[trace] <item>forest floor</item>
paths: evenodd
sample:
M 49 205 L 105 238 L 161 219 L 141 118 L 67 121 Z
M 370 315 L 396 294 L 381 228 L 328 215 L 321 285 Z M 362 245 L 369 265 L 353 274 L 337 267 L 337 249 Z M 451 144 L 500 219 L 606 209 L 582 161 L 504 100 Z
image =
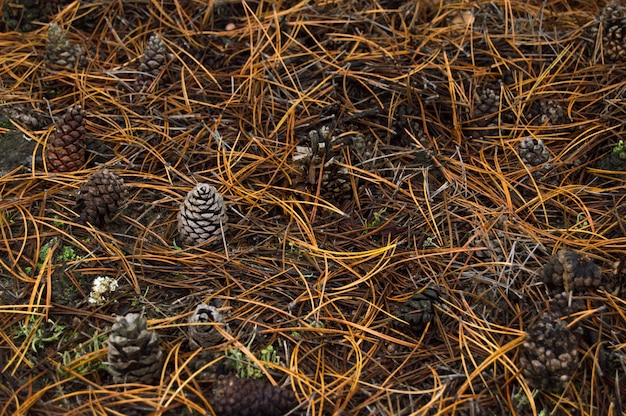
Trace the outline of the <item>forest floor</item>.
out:
M 48 2 L 4 0 L 0 42 L 0 326 L 0 415 L 212 414 L 210 388 L 219 375 L 200 376 L 198 361 L 242 377 L 253 377 L 294 392 L 299 406 L 292 414 L 327 415 L 622 415 L 626 410 L 626 146 L 622 141 L 626 111 L 626 43 L 620 38 L 626 11 L 597 1 L 293 1 L 289 0 L 225 1 L 156 0 Z M 108 337 L 116 317 L 141 312 L 161 340 L 163 370 L 154 384 L 115 384 L 107 369 Z M 198 183 L 209 183 L 223 195 L 229 220 L 217 240 L 191 247 L 181 244 L 176 218 L 185 195 Z M 45 152 L 59 118 L 79 103 L 86 112 L 89 159 L 77 171 L 52 173 Z M 80 220 L 76 191 L 103 166 L 123 179 L 129 191 L 114 218 L 100 228 Z M 200 351 L 189 345 L 189 317 L 202 303 L 217 307 L 232 331 Z M 140 88 L 138 68 L 152 34 L 159 34 L 168 51 L 156 76 Z M 77 54 L 76 65 L 63 67 L 46 55 L 50 24 L 59 24 Z M 88 300 L 96 277 L 114 278 L 119 287 L 95 302 Z

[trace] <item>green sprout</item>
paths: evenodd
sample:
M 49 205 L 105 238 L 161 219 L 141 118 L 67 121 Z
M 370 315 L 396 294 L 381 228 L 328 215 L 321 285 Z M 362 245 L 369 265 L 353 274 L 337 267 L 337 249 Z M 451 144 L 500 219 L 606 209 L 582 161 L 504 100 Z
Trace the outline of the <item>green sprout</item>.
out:
M 240 350 L 235 348 L 226 351 L 225 356 L 230 359 L 232 367 L 235 371 L 238 377 L 249 379 L 261 379 L 264 375 L 263 371 L 254 363 L 249 360 L 249 358 Z M 280 365 L 280 358 L 277 354 L 273 346 L 271 345 L 262 350 L 256 357 L 261 361 L 270 363 Z M 271 368 L 267 365 L 264 365 L 265 368 Z
M 37 353 L 39 349 L 44 348 L 46 344 L 60 340 L 62 335 L 66 328 L 65 326 L 56 324 L 53 320 L 48 319 L 47 323 L 51 325 L 51 328 L 47 329 L 40 326 L 41 321 L 32 314 L 28 319 L 27 323 L 20 322 L 17 329 L 14 334 L 14 338 L 18 339 L 23 337 L 27 340 L 29 336 L 32 336 L 31 345 L 33 352 Z M 30 334 L 35 331 L 34 336 Z
M 97 362 L 81 360 L 82 357 L 99 351 L 107 338 L 107 334 L 100 334 L 96 331 L 91 340 L 85 344 L 81 343 L 71 351 L 57 352 L 61 358 L 61 362 L 58 366 L 58 371 L 61 376 L 66 377 L 70 377 L 71 373 L 64 368 L 70 368 L 79 374 L 85 374 L 95 370 L 101 370 L 106 369 L 106 365 L 100 361 Z
M 368 230 L 372 229 L 374 229 L 381 225 L 383 221 L 382 218 L 382 214 L 386 213 L 387 207 L 385 207 L 381 209 L 380 210 L 373 213 L 374 219 L 370 222 L 366 224 L 366 226 L 367 230 L 363 231 L 363 234 L 366 234 Z
M 618 144 L 614 147 L 613 148 L 612 150 L 614 153 L 618 153 L 623 151 L 626 150 L 626 142 L 623 140 L 619 140 Z

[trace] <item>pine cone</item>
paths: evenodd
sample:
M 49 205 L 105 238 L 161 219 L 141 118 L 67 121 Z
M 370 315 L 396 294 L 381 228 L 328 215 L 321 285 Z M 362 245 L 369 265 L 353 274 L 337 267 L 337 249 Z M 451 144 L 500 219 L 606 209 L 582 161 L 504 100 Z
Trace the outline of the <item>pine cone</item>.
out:
M 221 229 L 225 228 L 228 219 L 222 197 L 213 186 L 203 183 L 199 183 L 188 193 L 181 205 L 178 215 L 178 231 L 183 241 L 183 244 L 190 245 L 195 245 L 200 244 L 216 236 L 221 235 Z
M 57 124 L 56 130 L 48 142 L 46 150 L 46 157 L 48 168 L 51 172 L 67 172 L 79 170 L 85 163 L 85 137 L 86 133 L 85 124 L 86 124 L 85 113 L 80 105 L 77 105 L 68 109 L 66 113 Z
M 535 141 L 532 137 L 527 137 L 519 144 L 518 150 L 520 157 L 525 164 L 529 166 L 536 166 L 544 164 L 550 160 L 550 154 L 547 148 L 541 139 Z
M 2 15 L 2 20 L 6 23 L 8 30 L 16 30 L 24 32 L 34 30 L 38 27 L 32 22 L 46 20 L 42 6 L 45 2 L 38 0 L 12 0 L 3 2 L 4 8 Z
M 551 99 L 546 100 L 540 100 L 539 105 L 539 115 L 540 113 L 539 124 L 544 125 L 553 126 L 567 124 L 570 120 L 567 113 L 566 109 L 562 107 L 560 103 Z
M 112 376 L 115 383 L 135 383 L 151 384 L 159 379 L 162 367 L 163 355 L 160 345 L 160 339 L 156 332 L 147 330 L 147 320 L 140 314 L 130 313 L 125 316 L 117 318 L 108 340 L 108 369 Z
M 70 69 L 77 67 L 84 67 L 86 62 L 85 50 L 79 45 L 71 45 L 63 29 L 57 23 L 51 23 L 48 29 L 48 37 L 45 54 L 47 63 Z
M 293 391 L 283 388 L 274 386 L 264 381 L 256 379 L 240 379 L 232 376 L 220 379 L 215 383 L 212 394 L 212 400 L 209 401 L 213 410 L 217 416 L 283 416 L 298 405 L 297 400 Z
M 195 349 L 214 346 L 224 341 L 224 337 L 215 328 L 216 324 L 229 333 L 231 331 L 226 323 L 224 316 L 219 312 L 215 306 L 210 306 L 205 304 L 201 304 L 196 307 L 193 315 L 189 319 L 190 326 L 188 328 L 188 333 L 190 340 L 190 348 Z M 196 325 L 199 323 L 210 323 L 207 325 Z
M 482 86 L 475 89 L 475 98 L 473 110 L 473 118 L 478 126 L 483 127 L 490 125 L 497 118 L 497 114 L 500 110 L 500 89 L 493 86 Z
M 410 324 L 411 329 L 419 332 L 423 330 L 427 324 L 433 322 L 435 315 L 434 305 L 439 304 L 440 300 L 439 293 L 434 289 L 429 287 L 424 290 L 415 293 L 406 301 L 396 306 L 396 310 L 392 314 Z
M 570 251 L 561 249 L 556 255 L 553 255 L 549 263 L 544 266 L 543 273 L 543 277 L 546 284 L 559 288 L 563 287 L 566 291 L 577 290 L 581 290 L 587 288 L 598 288 L 602 283 L 602 271 L 600 267 L 592 262 L 590 257 L 585 254 L 580 254 Z
M 547 391 L 557 392 L 562 390 L 578 366 L 578 339 L 575 333 L 568 328 L 565 322 L 558 319 L 554 314 L 544 313 L 536 322 L 529 327 L 524 344 L 521 349 L 520 361 L 522 372 L 531 387 Z
M 138 74 L 136 80 L 136 90 L 141 90 L 149 87 L 162 71 L 167 62 L 173 58 L 173 54 L 169 53 L 163 41 L 159 35 L 155 33 L 150 37 L 146 46 L 138 68 Z
M 597 34 L 598 27 L 602 27 L 601 39 L 603 55 L 606 60 L 615 62 L 622 61 L 626 58 L 626 29 L 626 8 L 620 4 L 614 4 L 612 3 L 605 6 L 597 18 L 598 26 L 595 30 Z
M 80 217 L 82 221 L 90 223 L 95 226 L 100 226 L 110 222 L 117 211 L 120 204 L 127 195 L 127 189 L 122 179 L 116 174 L 105 168 L 95 172 L 89 176 L 87 182 L 82 185 L 79 190 L 77 200 L 77 207 L 80 211 Z

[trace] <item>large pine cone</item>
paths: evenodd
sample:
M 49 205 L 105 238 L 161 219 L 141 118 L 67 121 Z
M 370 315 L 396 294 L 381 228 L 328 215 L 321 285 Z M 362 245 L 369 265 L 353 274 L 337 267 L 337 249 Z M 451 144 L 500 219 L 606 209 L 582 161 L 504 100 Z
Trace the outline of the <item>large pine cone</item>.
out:
M 48 29 L 48 37 L 45 54 L 47 63 L 50 64 L 70 69 L 77 67 L 84 67 L 86 62 L 85 50 L 79 45 L 71 45 L 62 28 L 57 23 L 51 23 Z
M 205 183 L 199 183 L 188 193 L 181 205 L 178 215 L 178 231 L 182 239 L 183 244 L 190 245 L 195 245 L 203 243 L 215 236 L 221 235 L 221 229 L 225 228 L 228 219 L 222 195 L 218 193 L 215 187 Z
M 190 325 L 188 331 L 190 342 L 190 347 L 194 349 L 214 346 L 224 341 L 224 338 L 219 331 L 214 328 L 215 324 L 220 326 L 227 332 L 231 331 L 226 323 L 224 316 L 220 313 L 216 307 L 204 304 L 200 304 L 196 308 L 189 320 Z M 198 325 L 198 323 L 205 323 L 208 325 Z
M 521 350 L 520 362 L 522 372 L 531 387 L 547 391 L 553 391 L 557 392 L 562 390 L 578 366 L 578 339 L 575 333 L 569 329 L 566 323 L 550 313 L 544 313 L 535 323 L 530 326 L 524 343 Z
M 267 382 L 256 379 L 240 379 L 232 376 L 220 379 L 215 383 L 212 394 L 212 400 L 209 401 L 214 411 L 217 416 L 282 416 L 297 406 L 298 402 L 293 391 L 279 387 L 273 386 Z
M 130 313 L 125 316 L 117 318 L 108 340 L 108 369 L 115 383 L 135 383 L 151 384 L 159 379 L 162 367 L 163 355 L 160 345 L 160 339 L 156 332 L 147 330 L 147 320 L 140 314 Z
M 50 138 L 47 145 L 46 152 L 46 157 L 49 171 L 54 172 L 69 172 L 79 170 L 85 163 L 85 149 L 86 151 L 85 138 L 86 133 L 85 124 L 86 124 L 85 113 L 80 104 L 68 109 L 66 113 L 57 123 L 56 130 Z
M 174 57 L 167 49 L 165 44 L 159 35 L 155 33 L 150 37 L 140 60 L 136 82 L 136 88 L 138 91 L 145 88 L 148 88 L 158 76 L 168 62 Z
M 95 226 L 100 226 L 111 221 L 113 217 L 116 213 L 121 203 L 127 195 L 127 188 L 122 180 L 119 176 L 105 168 L 93 173 L 83 185 L 79 189 L 77 200 L 77 207 L 80 211 L 80 216 L 82 221 L 90 223 Z
M 600 267 L 591 261 L 591 259 L 588 255 L 562 249 L 556 255 L 552 256 L 550 262 L 544 265 L 543 274 L 544 281 L 548 284 L 554 287 L 564 288 L 566 291 L 577 290 L 582 290 L 588 288 L 598 288 L 602 283 L 602 271 Z

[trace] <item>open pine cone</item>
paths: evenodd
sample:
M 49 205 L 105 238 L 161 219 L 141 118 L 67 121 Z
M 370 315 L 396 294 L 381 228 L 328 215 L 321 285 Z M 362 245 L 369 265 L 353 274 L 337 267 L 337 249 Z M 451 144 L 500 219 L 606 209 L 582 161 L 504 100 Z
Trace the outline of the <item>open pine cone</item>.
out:
M 82 185 L 79 190 L 76 204 L 80 212 L 80 216 L 82 221 L 90 223 L 95 226 L 100 226 L 111 221 L 113 217 L 116 213 L 121 203 L 127 195 L 127 189 L 123 181 L 119 176 L 105 168 L 95 172 L 89 176 L 87 182 Z
M 159 379 L 162 367 L 163 355 L 160 345 L 160 340 L 156 332 L 147 329 L 147 322 L 142 314 L 130 313 L 125 316 L 117 318 L 108 340 L 108 371 L 113 377 L 114 383 L 137 383 L 150 384 Z
M 544 313 L 538 320 L 529 327 L 526 338 L 521 350 L 520 361 L 522 372 L 531 387 L 547 391 L 558 391 L 562 390 L 578 366 L 579 355 L 577 350 L 578 339 L 575 333 L 569 329 L 566 323 L 551 313 Z
M 50 138 L 46 148 L 46 157 L 49 171 L 54 172 L 69 172 L 79 170 L 85 163 L 85 153 L 86 149 L 85 140 L 86 131 L 85 126 L 86 125 L 85 112 L 79 104 L 68 109 L 66 113 L 57 123 L 56 130 Z
M 194 245 L 201 244 L 212 238 L 221 234 L 221 230 L 225 228 L 228 219 L 222 195 L 218 193 L 215 187 L 205 183 L 199 183 L 188 193 L 181 205 L 178 215 L 178 231 L 183 240 L 183 244 L 190 245 Z
M 213 387 L 212 397 L 209 401 L 213 410 L 217 416 L 283 416 L 298 405 L 294 391 L 269 384 L 268 382 L 256 379 L 242 379 L 230 376 L 218 380 Z
M 551 259 L 543 268 L 543 277 L 545 282 L 554 287 L 564 288 L 566 291 L 577 290 L 581 290 L 587 288 L 598 288 L 602 283 L 602 271 L 600 267 L 591 261 L 591 259 L 588 255 L 562 249 L 555 255 Z
M 606 60 L 615 62 L 622 61 L 626 58 L 626 40 L 624 36 L 626 36 L 626 9 L 622 4 L 611 2 L 605 6 L 596 18 L 598 25 L 593 28 L 596 36 L 599 28 L 601 28 L 601 39 L 603 55 Z
M 155 33 L 150 36 L 150 37 L 140 60 L 136 82 L 136 89 L 139 90 L 149 87 L 158 76 L 165 66 L 173 57 L 173 56 L 167 49 L 165 44 L 159 35 Z
M 225 322 L 224 316 L 218 311 L 216 307 L 204 304 L 200 304 L 196 308 L 189 320 L 190 325 L 188 331 L 190 342 L 190 347 L 194 349 L 214 346 L 224 341 L 224 337 L 215 328 L 215 324 L 220 326 L 227 332 L 231 332 L 228 326 Z M 207 323 L 207 325 L 196 325 L 199 323 Z
M 84 67 L 86 62 L 85 50 L 79 45 L 71 45 L 63 29 L 57 23 L 51 23 L 48 29 L 48 39 L 46 45 L 45 57 L 48 64 L 50 64 L 65 68 Z

